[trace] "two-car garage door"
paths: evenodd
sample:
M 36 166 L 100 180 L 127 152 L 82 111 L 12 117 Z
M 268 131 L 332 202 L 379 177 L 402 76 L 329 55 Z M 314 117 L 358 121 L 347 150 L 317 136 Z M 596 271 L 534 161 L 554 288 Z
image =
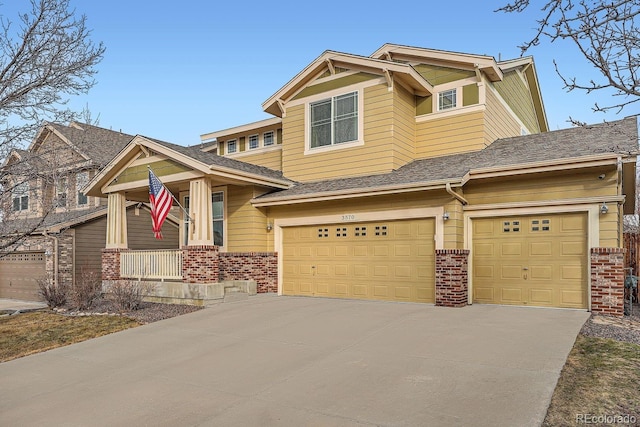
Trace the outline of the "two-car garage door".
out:
M 434 218 L 388 221 L 283 227 L 283 271 L 282 294 L 292 295 L 421 302 L 433 303 L 435 299 L 435 265 Z M 477 218 L 472 220 L 471 277 L 473 302 L 481 303 L 576 308 L 588 308 L 588 271 L 587 217 L 585 213 L 554 214 Z
M 434 302 L 435 265 L 434 219 L 411 219 L 401 220 L 288 227 L 283 228 L 283 277 L 282 292 L 286 295 L 318 296 L 363 299 L 422 302 Z
M 41 299 L 38 294 L 38 289 L 37 280 L 45 276 L 45 256 L 44 252 L 16 252 L 0 257 L 0 298 L 4 298 L 33 301 Z

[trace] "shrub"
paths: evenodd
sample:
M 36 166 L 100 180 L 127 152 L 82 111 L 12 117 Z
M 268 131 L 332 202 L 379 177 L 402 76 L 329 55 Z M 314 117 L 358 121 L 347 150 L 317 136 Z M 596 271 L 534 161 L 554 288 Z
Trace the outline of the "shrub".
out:
M 97 300 L 101 299 L 102 293 L 102 286 L 101 275 L 95 270 L 85 267 L 81 267 L 80 273 L 76 278 L 75 282 L 69 291 L 69 300 L 74 309 L 85 310 L 91 308 Z
M 51 309 L 52 308 L 63 306 L 67 300 L 67 286 L 61 282 L 57 284 L 55 282 L 52 275 L 47 275 L 36 280 L 39 290 L 39 294 Z
M 121 310 L 125 311 L 134 310 L 140 308 L 143 298 L 149 294 L 153 288 L 153 285 L 146 282 L 129 280 L 118 280 L 110 283 L 109 290 L 111 298 Z

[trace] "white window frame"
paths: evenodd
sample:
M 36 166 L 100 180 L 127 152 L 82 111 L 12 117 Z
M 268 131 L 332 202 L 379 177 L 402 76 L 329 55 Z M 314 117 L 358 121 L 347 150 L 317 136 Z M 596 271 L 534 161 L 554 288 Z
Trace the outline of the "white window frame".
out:
M 460 104 L 458 95 L 460 91 L 455 87 L 438 92 L 437 97 L 437 111 L 447 111 L 452 110 L 458 108 Z M 453 104 L 445 107 L 442 102 L 443 100 L 448 94 L 453 94 Z
M 89 180 L 89 175 L 88 171 L 84 171 L 76 173 L 76 206 L 83 207 L 89 205 L 89 198 L 85 194 L 81 192 L 81 188 L 87 184 Z M 81 199 L 83 199 L 85 203 L 80 203 Z
M 263 133 L 263 147 L 266 147 L 275 145 L 275 132 L 273 131 L 267 131 Z M 267 135 L 270 135 L 271 137 L 271 142 L 269 143 L 267 143 Z
M 26 181 L 15 185 L 12 190 L 12 206 L 11 208 L 13 212 L 21 212 L 29 210 L 29 196 L 30 186 L 28 181 Z M 16 205 L 16 200 L 18 201 L 17 205 L 19 209 L 15 209 Z M 22 205 L 24 200 L 26 200 L 26 206 Z
M 304 102 L 305 108 L 305 155 L 310 155 L 329 151 L 338 150 L 364 145 L 364 86 L 347 87 L 334 90 L 310 97 Z M 357 139 L 353 141 L 338 143 L 324 146 L 311 148 L 311 106 L 316 103 L 330 99 L 334 99 L 339 96 L 351 93 L 357 93 Z
M 231 139 L 233 140 L 228 140 L 226 143 L 226 154 L 234 154 L 238 152 L 238 143 L 237 139 Z M 232 145 L 234 148 L 232 152 L 230 148 Z
M 248 150 L 254 150 L 259 148 L 260 146 L 259 135 L 257 134 L 252 134 L 247 137 L 247 144 Z M 255 142 L 255 146 L 252 147 L 252 142 Z
M 227 189 L 225 185 L 221 187 L 213 187 L 211 190 L 211 199 L 213 203 L 213 198 L 215 194 L 222 194 L 223 210 L 222 218 L 217 219 L 218 221 L 222 221 L 223 229 L 222 228 L 223 237 L 222 245 L 219 245 L 220 251 L 226 251 L 227 243 L 228 228 L 227 213 Z M 182 241 L 184 246 L 188 245 L 189 230 L 190 222 L 190 217 L 183 214 Z M 189 210 L 190 196 L 189 194 L 185 194 L 182 198 L 184 208 L 188 211 Z M 213 216 L 213 204 L 212 206 L 212 234 L 213 232 L 213 224 L 216 220 Z

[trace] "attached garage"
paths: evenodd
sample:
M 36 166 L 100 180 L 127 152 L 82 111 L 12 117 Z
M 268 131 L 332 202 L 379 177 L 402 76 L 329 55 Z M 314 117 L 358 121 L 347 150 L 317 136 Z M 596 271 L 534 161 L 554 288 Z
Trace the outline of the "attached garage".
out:
M 474 219 L 472 240 L 473 302 L 482 303 L 574 308 L 588 308 L 588 221 L 586 213 L 568 213 L 530 216 L 517 216 L 482 218 Z
M 415 219 L 283 227 L 283 268 L 282 293 L 286 295 L 316 296 L 359 299 L 422 302 L 433 303 L 435 299 L 435 220 Z
M 5 298 L 21 300 L 34 301 L 41 299 L 38 294 L 38 287 L 37 280 L 45 276 L 45 256 L 44 252 L 15 252 L 0 258 L 0 298 Z

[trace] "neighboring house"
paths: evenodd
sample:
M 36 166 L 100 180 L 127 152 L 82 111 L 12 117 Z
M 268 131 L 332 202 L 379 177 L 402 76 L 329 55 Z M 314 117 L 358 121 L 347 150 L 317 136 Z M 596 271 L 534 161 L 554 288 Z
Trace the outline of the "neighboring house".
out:
M 88 195 L 107 198 L 112 213 L 103 260 L 103 280 L 108 281 L 139 277 L 177 281 L 171 286 L 158 283 L 158 292 L 188 299 L 208 299 L 219 281 L 254 279 L 260 293 L 419 302 L 450 306 L 486 303 L 576 308 L 621 313 L 618 276 L 601 275 L 603 268 L 621 268 L 622 214 L 635 212 L 636 117 L 609 123 L 549 132 L 532 57 L 498 62 L 492 57 L 386 44 L 369 57 L 326 51 L 263 103 L 263 109 L 273 118 L 203 135 L 201 147 L 184 147 L 137 135 L 88 185 Z M 147 167 L 151 168 L 190 213 L 182 215 L 179 243 L 182 247 L 171 260 L 172 272 L 149 274 L 130 268 L 130 260 L 140 257 L 124 234 L 116 231 L 126 227 L 125 204 L 147 200 Z
M 2 201 L 3 221 L 0 227 L 0 285 L 0 298 L 39 299 L 37 280 L 49 275 L 69 284 L 76 280 L 86 271 L 101 272 L 101 250 L 105 247 L 107 205 L 104 199 L 85 195 L 82 189 L 98 171 L 131 140 L 133 136 L 82 123 L 72 122 L 67 126 L 49 123 L 43 126 L 27 150 L 13 150 L 2 165 L 3 185 L 7 190 Z M 149 213 L 130 204 L 128 213 L 129 233 L 132 238 L 132 248 L 176 248 L 177 228 L 169 226 L 164 232 L 173 239 L 156 243 L 149 229 L 151 221 Z

